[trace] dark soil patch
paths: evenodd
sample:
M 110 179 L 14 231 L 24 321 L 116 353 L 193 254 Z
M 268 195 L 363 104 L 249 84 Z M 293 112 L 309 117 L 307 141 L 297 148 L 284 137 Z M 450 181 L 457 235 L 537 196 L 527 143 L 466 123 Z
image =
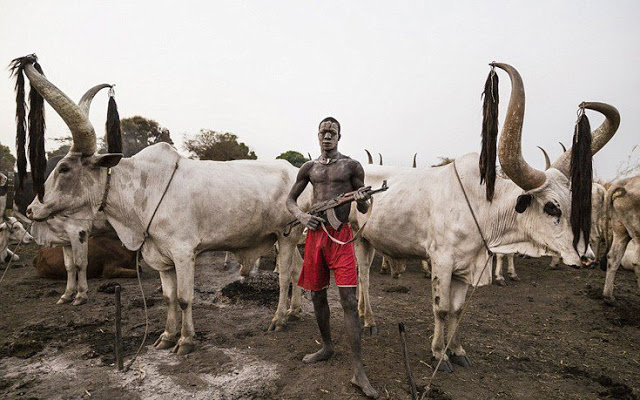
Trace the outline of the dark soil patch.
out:
M 222 289 L 222 294 L 233 301 L 242 300 L 255 302 L 261 305 L 267 306 L 277 304 L 279 296 L 279 287 L 278 276 L 276 273 L 262 271 L 255 275 L 238 280 L 229 284 Z

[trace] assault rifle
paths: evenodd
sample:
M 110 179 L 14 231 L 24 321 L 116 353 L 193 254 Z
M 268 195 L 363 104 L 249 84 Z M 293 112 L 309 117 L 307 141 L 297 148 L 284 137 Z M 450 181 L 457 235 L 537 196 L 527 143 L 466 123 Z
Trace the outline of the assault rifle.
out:
M 371 196 L 376 193 L 382 192 L 388 189 L 387 181 L 385 179 L 379 189 L 374 189 L 370 186 L 363 187 L 351 192 L 349 192 L 338 195 L 331 199 L 319 203 L 313 206 L 308 212 L 309 214 L 323 218 L 326 217 L 329 223 L 334 229 L 338 229 L 342 223 L 337 217 L 335 213 L 335 208 L 344 204 L 350 203 L 356 200 L 356 193 L 363 193 Z M 292 228 L 300 224 L 299 219 L 294 219 L 285 225 L 284 236 L 288 236 L 291 232 Z

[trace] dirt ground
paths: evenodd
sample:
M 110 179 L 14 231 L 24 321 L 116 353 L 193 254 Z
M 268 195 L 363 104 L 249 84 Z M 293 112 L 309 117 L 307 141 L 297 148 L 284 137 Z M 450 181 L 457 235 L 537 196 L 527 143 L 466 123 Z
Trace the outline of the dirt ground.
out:
M 301 363 L 302 355 L 316 350 L 320 339 L 308 296 L 303 299 L 303 319 L 290 323 L 285 331 L 274 333 L 266 331 L 277 302 L 277 278 L 272 272 L 273 258 L 263 259 L 263 272 L 241 283 L 236 268 L 224 269 L 222 253 L 207 253 L 198 258 L 193 314 L 199 345 L 194 353 L 182 357 L 150 346 L 163 330 L 167 311 L 159 290 L 159 274 L 145 267 L 141 280 L 149 308 L 149 335 L 143 350 L 129 371 L 121 374 L 114 369 L 114 297 L 110 279 L 90 280 L 89 303 L 78 307 L 54 304 L 64 290 L 64 282 L 38 279 L 30 262 L 37 249 L 33 244 L 20 251 L 23 261 L 9 269 L 0 287 L 0 398 L 41 399 L 356 399 L 365 398 L 350 385 L 350 354 L 335 285 L 330 290 L 333 336 L 337 352 L 333 359 L 310 367 Z M 617 304 L 607 307 L 600 298 L 605 274 L 598 269 L 547 269 L 548 259 L 516 259 L 516 265 L 521 281 L 478 288 L 461 323 L 461 337 L 474 366 L 467 369 L 455 366 L 453 374 L 437 373 L 428 398 L 451 399 L 636 399 L 640 394 L 640 294 L 631 271 L 619 271 L 616 285 Z M 370 380 L 384 399 L 410 399 L 397 326 L 398 322 L 405 322 L 410 362 L 418 387 L 425 387 L 432 373 L 430 345 L 433 326 L 429 279 L 424 279 L 416 262 L 398 280 L 378 273 L 380 261 L 377 257 L 372 268 L 371 301 L 380 332 L 363 338 L 364 359 Z M 145 328 L 143 305 L 137 279 L 122 280 L 123 331 L 126 365 L 141 344 Z

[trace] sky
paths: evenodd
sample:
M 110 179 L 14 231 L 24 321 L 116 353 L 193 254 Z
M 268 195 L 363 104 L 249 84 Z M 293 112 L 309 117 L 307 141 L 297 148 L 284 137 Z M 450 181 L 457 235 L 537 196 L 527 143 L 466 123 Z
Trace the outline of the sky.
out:
M 523 77 L 527 99 L 523 130 L 523 154 L 528 163 L 542 170 L 545 161 L 536 146 L 545 146 L 553 161 L 561 152 L 558 142 L 571 143 L 577 108 L 581 101 L 602 101 L 616 106 L 622 115 L 618 133 L 594 158 L 595 175 L 610 180 L 640 141 L 640 72 L 640 1 L 453 1 L 238 1 L 184 1 L 0 0 L 0 65 L 7 66 L 12 59 L 35 52 L 47 77 L 76 102 L 87 89 L 99 83 L 114 83 L 121 118 L 137 115 L 156 120 L 168 130 L 181 153 L 183 140 L 203 129 L 234 133 L 263 159 L 272 159 L 288 149 L 317 157 L 320 152 L 316 134 L 319 121 L 330 115 L 340 120 L 342 131 L 339 151 L 366 163 L 365 147 L 374 154 L 382 153 L 385 164 L 409 166 L 415 152 L 419 167 L 433 164 L 442 156 L 454 157 L 480 150 L 482 108 L 481 95 L 491 60 L 513 65 Z M 7 69 L 0 83 L 0 142 L 15 149 L 15 106 L 14 83 Z M 93 101 L 90 118 L 99 136 L 103 134 L 107 105 L 106 90 Z M 47 138 L 68 136 L 69 130 L 51 108 L 47 109 Z M 502 122 L 510 92 L 509 76 L 499 70 Z M 600 113 L 588 112 L 593 129 L 603 121 Z M 58 146 L 53 140 L 47 140 L 49 150 Z

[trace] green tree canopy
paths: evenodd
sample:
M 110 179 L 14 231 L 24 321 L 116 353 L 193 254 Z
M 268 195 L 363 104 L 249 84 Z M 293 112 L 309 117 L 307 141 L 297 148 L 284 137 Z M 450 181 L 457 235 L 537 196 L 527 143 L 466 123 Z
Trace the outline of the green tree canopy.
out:
M 156 121 L 139 116 L 121 119 L 121 125 L 123 145 L 123 152 L 125 157 L 129 157 L 137 153 L 146 147 L 156 143 L 163 142 L 173 144 L 169 130 L 160 126 Z
M 205 129 L 201 129 L 199 133 L 193 138 L 185 138 L 183 145 L 185 149 L 192 153 L 193 157 L 198 159 L 205 160 L 225 161 L 241 159 L 257 159 L 255 152 L 250 150 L 248 146 L 242 142 L 238 142 L 238 136 L 231 133 L 223 133 Z
M 283 159 L 288 161 L 293 165 L 299 168 L 306 162 L 310 160 L 298 152 L 293 150 L 289 150 L 289 151 L 284 152 L 277 157 L 275 158 L 278 159 Z
M 9 147 L 4 145 L 0 144 L 0 171 L 4 171 L 9 172 L 14 170 L 16 159 L 11 153 Z

